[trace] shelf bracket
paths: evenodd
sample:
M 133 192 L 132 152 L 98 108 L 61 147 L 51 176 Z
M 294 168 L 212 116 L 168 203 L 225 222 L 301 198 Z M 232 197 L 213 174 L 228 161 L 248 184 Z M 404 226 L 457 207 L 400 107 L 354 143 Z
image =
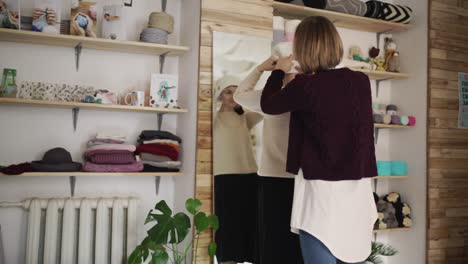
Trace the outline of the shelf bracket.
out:
M 82 42 L 80 42 L 80 43 L 76 45 L 74 49 L 75 49 L 75 57 L 76 69 L 77 73 L 79 70 L 80 58 L 82 50 Z
M 378 143 L 379 131 L 381 130 L 378 128 L 374 128 L 374 137 L 375 145 L 379 144 Z
M 76 176 L 71 176 L 69 177 L 70 191 L 71 197 L 74 197 L 76 184 Z
M 128 7 L 132 7 L 133 3 L 133 0 L 128 1 L 130 2 L 126 1 L 124 2 L 124 6 Z
M 74 132 L 76 132 L 76 131 L 78 120 L 80 108 L 76 107 L 72 109 L 72 113 L 73 125 Z
M 164 52 L 166 53 L 161 53 L 163 54 L 159 55 L 159 71 L 161 75 L 163 72 L 165 61 L 166 57 L 169 52 Z
M 157 116 L 157 128 L 159 132 L 161 130 L 164 116 L 164 113 L 158 113 Z
M 161 176 L 155 176 L 155 194 L 158 195 L 159 195 L 160 184 L 161 180 Z

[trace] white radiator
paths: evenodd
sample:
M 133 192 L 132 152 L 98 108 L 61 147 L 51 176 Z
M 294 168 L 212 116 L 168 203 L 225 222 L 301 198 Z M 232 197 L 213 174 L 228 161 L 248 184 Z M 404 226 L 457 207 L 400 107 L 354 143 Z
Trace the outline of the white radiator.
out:
M 136 246 L 137 240 L 136 218 L 137 210 L 137 198 L 81 198 L 55 199 L 29 199 L 19 203 L 0 203 L 0 207 L 21 207 L 29 212 L 28 217 L 28 225 L 26 245 L 26 264 L 105 264 L 109 263 L 114 264 L 126 263 L 126 259 Z

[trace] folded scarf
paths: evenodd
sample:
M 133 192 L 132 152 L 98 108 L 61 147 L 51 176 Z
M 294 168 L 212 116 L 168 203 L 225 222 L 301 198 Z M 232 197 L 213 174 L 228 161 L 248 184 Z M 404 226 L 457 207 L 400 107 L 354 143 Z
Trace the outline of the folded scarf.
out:
M 182 164 L 180 161 L 176 161 L 162 162 L 158 162 L 148 161 L 142 160 L 141 162 L 146 165 L 150 165 L 154 167 L 171 168 L 180 168 Z
M 109 139 L 96 139 L 96 138 L 88 141 L 87 146 L 90 147 L 97 145 L 110 144 L 124 144 L 125 142 L 125 141 Z
M 143 131 L 142 131 L 139 137 L 139 141 L 140 143 L 144 141 L 158 139 L 167 139 L 174 140 L 180 143 L 182 142 L 181 138 L 167 131 L 166 131 L 147 130 Z
M 103 154 L 117 154 L 115 155 L 124 154 L 132 154 L 133 156 L 133 152 L 126 150 L 113 150 L 101 149 L 98 149 L 94 150 L 89 150 L 85 151 L 84 156 L 84 158 L 88 160 L 92 158 L 94 155 Z
M 38 172 L 77 172 L 81 171 L 82 166 L 80 163 L 74 162 L 64 163 L 54 164 L 46 163 L 39 161 L 32 161 L 31 164 L 32 170 Z
M 99 145 L 93 146 L 87 149 L 87 151 L 100 150 L 123 150 L 131 152 L 134 152 L 136 149 L 135 145 L 125 144 L 108 144 L 104 145 Z
M 180 146 L 180 143 L 179 142 L 175 140 L 165 139 L 156 139 L 152 140 L 148 140 L 142 141 L 143 144 L 160 143 L 172 144 L 175 145 Z
M 166 156 L 170 158 L 175 161 L 178 160 L 179 156 L 179 152 L 172 147 L 167 145 L 155 144 L 139 144 L 136 150 L 137 153 L 147 153 Z
M 137 172 L 142 171 L 144 167 L 142 163 L 140 162 L 135 162 L 131 164 L 96 164 L 90 162 L 86 162 L 83 168 L 84 171 L 89 172 Z
M 99 154 L 92 155 L 89 157 L 89 161 L 96 164 L 130 164 L 135 162 L 135 157 L 133 153 L 129 152 L 125 153 L 120 153 L 116 154 L 116 153 L 111 154 L 107 153 L 103 154 Z
M 178 172 L 181 170 L 174 168 L 166 168 L 156 167 L 149 165 L 145 164 L 144 167 L 143 172 Z
M 96 138 L 97 139 L 108 139 L 120 141 L 126 141 L 127 137 L 125 135 L 117 133 L 115 134 L 106 133 L 100 132 L 102 133 L 97 133 Z
M 26 172 L 32 172 L 32 167 L 30 163 L 23 163 L 19 164 L 11 165 L 1 169 L 0 172 L 7 175 L 19 175 Z
M 171 159 L 170 158 L 166 156 L 158 155 L 147 153 L 141 153 L 140 155 L 140 159 L 142 160 L 151 161 L 160 162 L 171 161 Z

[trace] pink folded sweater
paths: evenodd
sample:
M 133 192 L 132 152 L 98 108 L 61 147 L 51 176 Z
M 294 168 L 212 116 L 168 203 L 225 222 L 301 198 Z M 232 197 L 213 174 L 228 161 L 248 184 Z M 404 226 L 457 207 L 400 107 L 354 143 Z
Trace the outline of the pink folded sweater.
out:
M 104 145 L 96 145 L 88 148 L 87 151 L 98 150 L 124 150 L 132 152 L 135 152 L 136 148 L 135 145 L 123 144 L 106 144 Z
M 111 165 L 107 164 L 95 164 L 90 162 L 86 162 L 83 168 L 84 171 L 89 172 L 138 172 L 143 170 L 144 166 L 141 162 L 135 162 L 131 164 L 118 164 L 120 165 L 114 164 Z

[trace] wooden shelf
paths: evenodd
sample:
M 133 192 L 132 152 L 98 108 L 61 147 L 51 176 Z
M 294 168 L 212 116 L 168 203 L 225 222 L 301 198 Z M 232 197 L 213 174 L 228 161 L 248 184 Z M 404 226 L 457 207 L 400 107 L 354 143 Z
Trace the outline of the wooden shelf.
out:
M 399 125 L 383 124 L 374 124 L 374 127 L 377 128 L 381 128 L 398 129 L 405 129 L 412 128 L 415 126 L 407 126 Z
M 404 231 L 408 231 L 412 228 L 388 228 L 390 229 L 374 230 L 374 233 L 382 233 L 391 232 Z
M 115 40 L 96 38 L 83 37 L 67 35 L 57 35 L 28 31 L 24 31 L 8 29 L 0 29 L 0 41 L 20 42 L 21 43 L 36 44 L 60 46 L 73 48 L 81 42 L 83 48 L 88 49 L 93 49 L 127 53 L 131 53 L 155 55 L 165 54 L 168 56 L 179 56 L 190 49 L 187 47 L 170 45 L 156 44 L 143 42 Z
M 398 80 L 410 78 L 411 76 L 410 74 L 393 72 L 379 71 L 372 71 L 368 70 L 356 69 L 351 68 L 352 70 L 357 71 L 364 73 L 372 80 L 377 80 L 381 81 L 386 80 Z
M 279 15 L 288 18 L 296 18 L 301 19 L 310 16 L 323 16 L 329 19 L 338 27 L 370 32 L 381 33 L 392 33 L 405 31 L 411 29 L 412 26 L 405 24 L 389 22 L 371 18 L 363 17 L 330 11 L 319 9 L 311 8 L 304 6 L 285 3 L 277 2 L 273 2 L 272 5 L 275 10 L 275 15 Z
M 110 177 L 125 177 L 129 176 L 142 177 L 140 176 L 149 177 L 161 176 L 166 177 L 178 177 L 184 175 L 181 173 L 164 173 L 150 172 L 116 173 L 110 173 L 88 172 L 31 172 L 29 173 L 25 173 L 18 175 L 10 175 L 0 174 L 0 176 L 25 177 L 44 177 L 48 176 L 57 177 L 67 177 L 71 176 L 84 177 L 103 177 L 101 176 Z
M 27 99 L 5 98 L 0 98 L 0 104 L 17 104 L 21 105 L 42 106 L 49 107 L 70 108 L 101 109 L 106 110 L 125 111 L 142 112 L 165 113 L 174 113 L 174 114 L 187 112 L 187 109 L 154 108 L 155 107 L 143 107 L 120 105 L 113 105 L 101 104 L 89 103 L 73 102 L 53 101 L 35 100 Z
M 404 175 L 406 176 L 399 176 L 391 175 L 389 176 L 377 176 L 372 178 L 375 179 L 386 179 L 393 180 L 406 179 L 410 176 Z

